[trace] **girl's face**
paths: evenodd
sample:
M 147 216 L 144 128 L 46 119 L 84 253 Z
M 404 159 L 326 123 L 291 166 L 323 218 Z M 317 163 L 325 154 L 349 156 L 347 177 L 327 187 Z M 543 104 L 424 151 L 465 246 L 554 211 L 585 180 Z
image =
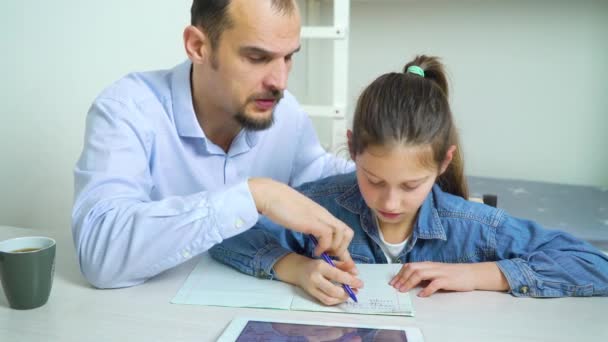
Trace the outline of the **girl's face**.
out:
M 375 214 L 380 222 L 381 227 L 409 225 L 415 217 L 420 207 L 430 191 L 439 173 L 438 166 L 423 165 L 420 161 L 431 157 L 431 151 L 430 146 L 405 146 L 400 143 L 393 146 L 369 146 L 360 154 L 355 157 L 357 179 L 360 190 L 367 205 Z

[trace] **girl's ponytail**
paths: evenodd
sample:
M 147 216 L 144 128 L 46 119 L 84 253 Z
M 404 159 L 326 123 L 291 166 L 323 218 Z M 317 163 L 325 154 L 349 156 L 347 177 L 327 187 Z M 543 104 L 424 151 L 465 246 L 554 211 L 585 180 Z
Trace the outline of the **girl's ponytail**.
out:
M 434 151 L 437 155 L 435 159 L 439 162 L 444 159 L 449 146 L 455 145 L 456 149 L 453 155 L 452 160 L 447 169 L 438 178 L 436 182 L 444 191 L 464 198 L 468 198 L 468 188 L 464 171 L 464 163 L 462 151 L 459 140 L 458 134 L 451 116 L 451 112 L 448 111 L 448 120 L 450 123 L 447 129 L 447 136 L 443 142 L 436 138 L 432 143 Z M 437 57 L 423 55 L 419 55 L 412 61 L 406 64 L 404 68 L 404 73 L 421 76 L 426 80 L 433 82 L 441 91 L 447 103 L 449 94 L 447 76 L 443 65 Z
M 424 78 L 433 81 L 443 92 L 447 100 L 449 98 L 448 83 L 446 73 L 443 65 L 438 57 L 422 55 L 419 55 L 412 61 L 406 64 L 403 70 L 404 73 L 411 73 L 409 68 L 416 66 L 420 68 L 424 71 Z

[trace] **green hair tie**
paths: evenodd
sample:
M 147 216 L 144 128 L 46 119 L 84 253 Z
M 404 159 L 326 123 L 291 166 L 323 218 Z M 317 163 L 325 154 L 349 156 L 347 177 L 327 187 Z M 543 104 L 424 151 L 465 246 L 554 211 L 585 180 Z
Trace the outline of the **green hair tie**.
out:
M 418 75 L 424 78 L 425 76 L 424 70 L 421 67 L 414 65 L 408 67 L 406 72 Z

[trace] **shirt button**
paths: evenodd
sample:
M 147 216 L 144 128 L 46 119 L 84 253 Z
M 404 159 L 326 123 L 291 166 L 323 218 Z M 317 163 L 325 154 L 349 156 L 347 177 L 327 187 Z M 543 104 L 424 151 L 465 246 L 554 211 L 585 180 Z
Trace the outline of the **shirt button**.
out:
M 235 227 L 238 229 L 242 228 L 244 224 L 244 222 L 241 218 L 237 218 L 235 222 Z
M 184 258 L 188 258 L 192 255 L 187 251 L 183 251 L 182 254 L 182 255 Z
M 528 288 L 527 286 L 522 286 L 520 289 L 520 293 L 525 294 L 527 294 L 529 289 Z

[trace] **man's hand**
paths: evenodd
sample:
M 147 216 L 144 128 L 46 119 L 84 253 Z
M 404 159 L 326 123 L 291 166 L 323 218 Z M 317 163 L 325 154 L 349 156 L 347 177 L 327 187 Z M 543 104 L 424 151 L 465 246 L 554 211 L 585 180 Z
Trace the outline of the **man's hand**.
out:
M 353 237 L 353 231 L 345 224 L 333 216 L 324 208 L 285 184 L 266 178 L 253 178 L 248 180 L 250 189 L 258 211 L 276 223 L 305 234 L 311 234 L 317 238 L 318 244 L 315 250 L 315 255 L 319 255 L 323 252 L 336 256 L 343 262 L 346 269 L 355 267 L 347 248 Z

